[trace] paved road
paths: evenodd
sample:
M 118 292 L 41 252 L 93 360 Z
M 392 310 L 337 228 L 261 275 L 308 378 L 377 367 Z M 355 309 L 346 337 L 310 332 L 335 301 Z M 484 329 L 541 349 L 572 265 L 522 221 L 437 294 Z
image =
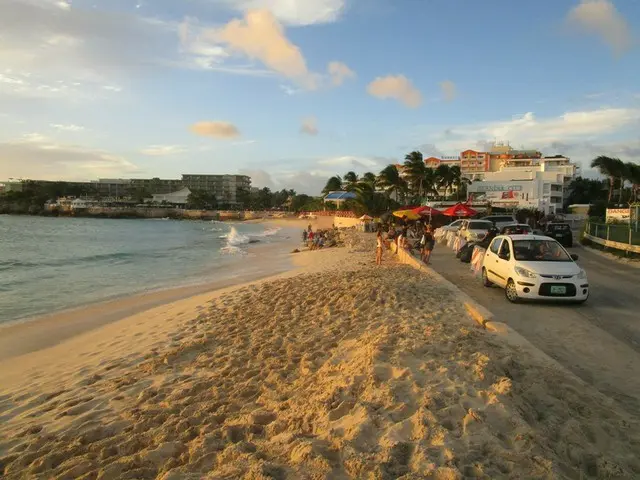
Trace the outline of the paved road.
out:
M 630 413 L 640 418 L 640 269 L 632 266 L 622 265 L 583 248 L 574 248 L 573 252 L 580 256 L 578 263 L 587 271 L 591 290 L 590 297 L 586 304 L 580 306 L 549 304 L 512 304 L 507 301 L 501 288 L 483 288 L 480 278 L 473 278 L 469 264 L 461 263 L 450 249 L 438 244 L 432 256 L 432 268 L 454 283 L 473 298 L 494 313 L 496 320 L 505 322 L 535 345 L 585 381 L 616 401 Z

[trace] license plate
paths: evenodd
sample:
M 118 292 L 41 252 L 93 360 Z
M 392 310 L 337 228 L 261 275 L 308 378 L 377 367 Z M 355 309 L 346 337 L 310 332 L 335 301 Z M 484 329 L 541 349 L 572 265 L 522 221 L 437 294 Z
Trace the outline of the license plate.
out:
M 550 289 L 550 293 L 553 294 L 566 294 L 566 287 L 564 286 L 551 286 Z

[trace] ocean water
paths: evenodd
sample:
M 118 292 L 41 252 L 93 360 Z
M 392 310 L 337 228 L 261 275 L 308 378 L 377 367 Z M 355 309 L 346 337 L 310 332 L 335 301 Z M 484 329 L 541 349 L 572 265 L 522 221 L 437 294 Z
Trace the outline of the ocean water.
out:
M 138 293 L 187 285 L 202 284 L 236 276 L 251 266 L 262 249 L 272 246 L 268 254 L 272 257 L 281 243 L 284 257 L 284 244 L 291 241 L 292 232 L 259 224 L 228 223 L 197 221 L 149 220 L 126 220 L 30 217 L 1 215 L 0 220 L 0 323 L 34 317 Z

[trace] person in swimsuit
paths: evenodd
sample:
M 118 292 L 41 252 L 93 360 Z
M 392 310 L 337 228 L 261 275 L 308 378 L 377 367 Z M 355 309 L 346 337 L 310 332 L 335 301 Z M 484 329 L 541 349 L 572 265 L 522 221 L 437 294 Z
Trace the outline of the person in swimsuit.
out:
M 376 263 L 377 265 L 381 265 L 383 252 L 383 241 L 382 232 L 380 229 L 377 234 L 376 241 Z

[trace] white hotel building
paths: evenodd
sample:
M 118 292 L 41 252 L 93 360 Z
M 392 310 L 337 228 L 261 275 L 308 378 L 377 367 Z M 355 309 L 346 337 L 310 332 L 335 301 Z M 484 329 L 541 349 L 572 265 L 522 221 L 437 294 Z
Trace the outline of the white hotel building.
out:
M 578 166 L 570 162 L 567 157 L 557 156 L 546 158 L 511 159 L 505 160 L 497 171 L 485 173 L 482 181 L 476 181 L 469 185 L 467 189 L 470 197 L 475 201 L 486 201 L 498 207 L 529 208 L 538 209 L 547 213 L 554 213 L 560 211 L 569 193 L 569 185 L 578 172 Z
M 572 163 L 569 158 L 561 155 L 545 157 L 539 150 L 515 150 L 507 143 L 496 143 L 487 151 L 464 150 L 458 157 L 430 157 L 425 160 L 426 165 L 434 169 L 441 165 L 460 165 L 462 175 L 472 181 L 467 190 L 474 201 L 489 202 L 494 206 L 520 208 L 534 208 L 550 213 L 561 210 L 569 192 L 569 185 L 578 173 L 578 166 Z

